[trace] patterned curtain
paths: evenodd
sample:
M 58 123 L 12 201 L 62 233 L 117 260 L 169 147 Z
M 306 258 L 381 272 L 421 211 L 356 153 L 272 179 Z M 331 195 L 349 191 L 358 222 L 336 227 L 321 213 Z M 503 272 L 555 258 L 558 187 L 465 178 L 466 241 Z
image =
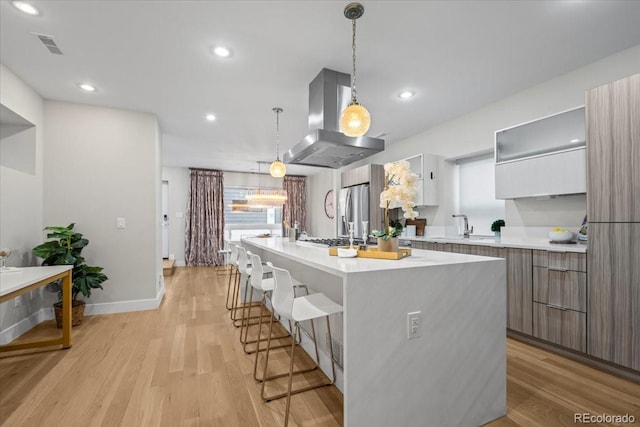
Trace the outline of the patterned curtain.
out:
M 283 223 L 288 223 L 292 228 L 297 221 L 300 233 L 301 232 L 306 229 L 306 177 L 292 176 L 284 176 L 283 188 L 286 192 L 288 198 L 283 209 Z
M 224 247 L 224 232 L 223 171 L 200 169 L 190 169 L 190 184 L 185 229 L 185 261 L 187 266 L 199 266 L 222 265 L 225 259 L 217 252 Z

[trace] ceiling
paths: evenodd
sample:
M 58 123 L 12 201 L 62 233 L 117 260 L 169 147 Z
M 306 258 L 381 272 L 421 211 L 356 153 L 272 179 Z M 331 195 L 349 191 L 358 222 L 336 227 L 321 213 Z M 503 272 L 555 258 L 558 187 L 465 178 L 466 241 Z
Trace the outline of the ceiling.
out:
M 17 11 L 8 0 L 0 3 L 0 61 L 45 98 L 153 113 L 158 116 L 163 136 L 163 163 L 167 166 L 200 167 L 239 171 L 257 170 L 257 161 L 273 161 L 276 155 L 274 106 L 285 109 L 280 116 L 280 156 L 307 134 L 308 84 L 323 67 L 351 73 L 351 22 L 343 16 L 345 1 L 77 1 L 30 1 L 42 12 L 36 18 Z M 357 22 L 358 99 L 372 114 L 371 136 L 383 134 L 387 144 L 393 144 L 437 124 L 640 43 L 640 1 L 362 1 L 366 12 Z M 32 33 L 51 35 L 64 55 L 52 55 Z M 210 52 L 215 45 L 226 45 L 233 53 L 229 58 L 218 58 Z M 319 169 L 289 164 L 289 174 L 311 174 Z M 76 84 L 87 81 L 98 87 L 95 93 L 83 93 Z M 405 88 L 416 92 L 416 96 L 406 102 L 396 95 Z M 206 122 L 205 113 L 216 114 L 216 122 Z

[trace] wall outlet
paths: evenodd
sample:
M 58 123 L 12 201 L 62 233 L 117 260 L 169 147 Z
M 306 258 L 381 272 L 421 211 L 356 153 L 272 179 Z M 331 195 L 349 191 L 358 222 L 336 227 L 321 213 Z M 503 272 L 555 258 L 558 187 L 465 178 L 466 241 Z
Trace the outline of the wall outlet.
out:
M 421 328 L 422 320 L 421 311 L 417 311 L 415 312 L 411 312 L 407 313 L 407 339 L 415 339 L 421 337 Z

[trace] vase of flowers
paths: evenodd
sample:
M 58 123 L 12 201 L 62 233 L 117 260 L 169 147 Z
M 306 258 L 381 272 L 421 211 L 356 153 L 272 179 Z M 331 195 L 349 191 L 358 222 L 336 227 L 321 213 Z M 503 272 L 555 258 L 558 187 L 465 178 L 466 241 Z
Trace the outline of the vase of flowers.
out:
M 413 210 L 417 175 L 411 172 L 409 162 L 405 161 L 391 162 L 384 165 L 385 177 L 384 189 L 380 195 L 380 207 L 384 209 L 384 230 L 373 230 L 372 234 L 378 238 L 378 251 L 398 251 L 398 243 L 397 238 L 402 232 L 403 227 L 400 221 L 392 221 L 389 217 L 389 209 L 401 207 L 404 213 L 403 218 L 414 219 L 419 214 Z

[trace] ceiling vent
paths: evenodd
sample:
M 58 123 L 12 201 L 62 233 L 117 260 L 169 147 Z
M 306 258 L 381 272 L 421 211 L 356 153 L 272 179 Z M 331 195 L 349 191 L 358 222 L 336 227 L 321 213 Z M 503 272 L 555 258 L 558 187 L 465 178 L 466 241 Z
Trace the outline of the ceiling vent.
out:
M 53 39 L 53 36 L 45 35 L 43 34 L 33 33 L 44 45 L 50 52 L 54 54 L 61 55 L 63 54 Z

